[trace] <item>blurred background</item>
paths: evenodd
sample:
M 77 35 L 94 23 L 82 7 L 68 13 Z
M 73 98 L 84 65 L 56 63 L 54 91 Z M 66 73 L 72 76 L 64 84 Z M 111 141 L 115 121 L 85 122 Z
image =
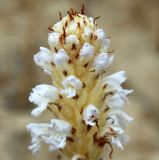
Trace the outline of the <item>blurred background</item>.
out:
M 127 131 L 130 137 L 130 141 L 126 146 L 124 151 L 115 151 L 113 160 L 159 160 L 159 0 L 153 0 L 150 1 L 142 0 L 67 0 L 0 0 L 0 159 L 3 160 L 54 160 L 53 155 L 44 148 L 40 154 L 35 157 L 31 153 L 27 148 L 30 142 L 30 137 L 26 130 L 25 125 L 31 122 L 43 121 L 46 117 L 42 115 L 38 120 L 31 117 L 30 112 L 33 106 L 28 101 L 28 96 L 33 86 L 42 83 L 50 83 L 49 77 L 40 70 L 33 62 L 33 55 L 38 51 L 40 46 L 47 46 L 48 27 L 59 21 L 58 11 L 61 11 L 64 16 L 70 8 L 80 10 L 82 4 L 84 3 L 86 7 L 86 12 L 88 16 L 96 17 L 100 15 L 102 17 L 98 21 L 101 27 L 105 29 L 107 36 L 111 36 L 111 48 L 115 49 L 116 57 L 111 69 L 112 72 L 121 70 L 125 70 L 129 78 L 126 87 L 134 89 L 134 93 L 129 97 L 130 105 L 125 109 L 135 118 L 133 122 L 129 127 Z

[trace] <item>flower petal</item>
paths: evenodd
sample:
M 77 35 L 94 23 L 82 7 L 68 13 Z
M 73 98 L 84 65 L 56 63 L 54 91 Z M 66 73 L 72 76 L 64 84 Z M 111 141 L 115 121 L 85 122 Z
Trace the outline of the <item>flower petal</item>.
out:
M 31 149 L 34 153 L 38 151 L 39 151 L 41 144 L 42 141 L 49 145 L 49 149 L 52 150 L 58 149 L 61 148 L 61 149 L 65 147 L 66 143 L 66 137 L 69 136 L 70 132 L 72 127 L 71 126 L 68 122 L 61 120 L 57 119 L 53 119 L 52 118 L 51 123 L 43 123 L 39 124 L 35 123 L 28 124 L 27 127 L 28 131 L 31 133 L 32 139 L 32 143 L 30 147 L 28 148 Z
M 82 86 L 82 84 L 80 80 L 74 76 L 69 76 L 63 80 L 62 85 L 62 86 L 65 88 L 60 91 L 61 94 L 65 94 L 68 98 L 70 98 L 76 95 L 77 92 L 80 91 L 80 90 Z
M 114 58 L 114 56 L 110 56 L 106 53 L 99 53 L 101 54 L 97 55 L 94 61 L 93 65 L 93 69 L 91 70 L 96 69 L 94 70 L 98 73 L 101 71 L 105 70 L 112 62 Z
M 77 44 L 79 44 L 79 40 L 77 39 L 76 35 L 68 35 L 70 36 L 66 37 L 66 43 L 70 44 L 68 43 L 73 44 L 79 45 Z
M 93 105 L 91 104 L 89 105 L 84 109 L 83 114 L 83 118 L 86 124 L 92 126 L 96 125 L 96 120 L 98 119 L 99 113 L 98 109 Z
M 108 119 L 107 123 L 109 120 L 109 124 L 119 127 L 122 127 L 120 128 L 125 129 L 126 128 L 128 124 L 132 122 L 133 118 L 129 116 L 129 115 L 124 112 L 120 110 L 112 110 L 114 111 L 110 111 L 108 114 L 109 119 Z
M 59 42 L 60 34 L 56 32 L 52 32 L 48 34 L 48 42 L 52 50 L 53 49 L 55 49 L 53 48 L 59 45 Z
M 97 35 L 97 39 L 103 41 L 104 40 L 106 36 L 105 37 L 105 33 L 103 29 L 96 29 L 95 32 L 96 37 Z
M 43 84 L 39 85 L 34 88 L 33 89 L 33 93 L 32 91 L 29 97 L 29 101 L 34 103 L 35 104 L 39 106 L 32 111 L 32 115 L 37 116 L 39 116 L 41 113 L 42 112 L 46 109 L 48 104 L 51 103 L 55 102 L 58 98 L 58 89 L 55 87 L 50 85 Z
M 88 42 L 84 43 L 84 44 L 80 51 L 80 58 L 88 60 L 92 57 L 95 52 L 94 51 L 94 47 L 90 44 Z
M 52 61 L 53 63 L 53 58 L 52 53 L 49 49 L 42 47 L 40 47 L 40 51 L 36 54 L 34 55 L 34 59 L 35 63 L 39 66 L 44 70 L 50 74 L 51 70 L 51 66 L 50 65 Z
M 53 54 L 53 60 L 56 66 L 59 67 L 63 64 L 67 63 L 69 59 L 69 57 L 65 51 L 64 49 L 60 49 L 58 53 Z
M 125 82 L 126 78 L 127 79 L 125 71 L 120 71 L 107 77 L 102 80 L 107 84 L 108 84 L 108 86 L 112 88 L 120 85 L 124 82 Z

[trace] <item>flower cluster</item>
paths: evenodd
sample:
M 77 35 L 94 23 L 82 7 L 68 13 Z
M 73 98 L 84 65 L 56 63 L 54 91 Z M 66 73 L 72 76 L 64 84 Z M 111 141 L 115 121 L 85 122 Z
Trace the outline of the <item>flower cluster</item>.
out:
M 48 42 L 50 49 L 40 47 L 40 51 L 34 56 L 35 63 L 42 68 L 44 72 L 50 76 L 52 81 L 52 85 L 42 84 L 34 87 L 28 99 L 38 106 L 30 113 L 34 116 L 38 116 L 48 109 L 52 114 L 52 118 L 50 123 L 32 123 L 27 125 L 27 129 L 31 133 L 32 139 L 29 149 L 34 153 L 39 151 L 42 143 L 49 144 L 49 151 L 60 151 L 63 156 L 69 160 L 102 160 L 106 159 L 103 153 L 108 152 L 111 159 L 114 145 L 122 149 L 123 149 L 123 145 L 128 139 L 124 132 L 125 129 L 132 120 L 130 116 L 123 111 L 123 108 L 128 101 L 127 96 L 132 90 L 123 89 L 122 84 L 127 78 L 123 70 L 111 75 L 107 75 L 106 69 L 110 66 L 114 58 L 112 52 L 108 51 L 110 40 L 106 35 L 103 29 L 100 29 L 96 21 L 98 17 L 96 18 L 88 17 L 84 15 L 84 7 L 80 13 L 71 9 L 70 9 L 67 16 L 63 17 L 60 16 L 60 21 L 55 24 L 50 30 L 48 37 Z M 105 149 L 107 144 L 110 147 L 111 151 Z

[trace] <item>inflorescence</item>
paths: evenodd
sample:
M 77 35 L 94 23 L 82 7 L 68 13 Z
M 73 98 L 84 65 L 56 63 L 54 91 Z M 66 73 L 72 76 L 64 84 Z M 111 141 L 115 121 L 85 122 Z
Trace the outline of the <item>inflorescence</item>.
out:
M 87 17 L 84 13 L 84 5 L 80 13 L 71 9 L 68 11 L 66 16 L 62 18 L 61 12 L 59 12 L 60 17 L 60 21 L 56 23 L 53 27 L 49 27 L 48 43 L 51 49 L 40 47 L 40 51 L 34 56 L 35 63 L 42 68 L 44 72 L 50 76 L 52 81 L 52 85 L 42 84 L 36 86 L 32 91 L 29 97 L 30 102 L 32 102 L 38 106 L 30 113 L 34 116 L 38 116 L 41 115 L 43 111 L 49 111 L 52 115 L 51 123 L 32 123 L 27 125 L 27 129 L 31 133 L 32 139 L 29 149 L 34 153 L 39 151 L 42 143 L 49 144 L 49 151 L 59 151 L 62 156 L 69 160 L 106 160 L 106 152 L 112 159 L 113 145 L 123 149 L 123 144 L 128 140 L 128 136 L 123 133 L 128 124 L 132 121 L 132 117 L 131 117 L 123 111 L 123 108 L 128 101 L 126 96 L 132 92 L 132 90 L 123 89 L 121 85 L 127 78 L 124 70 L 111 75 L 107 75 L 106 69 L 110 66 L 114 58 L 114 56 L 111 51 L 108 51 L 110 40 L 106 35 L 103 29 L 100 29 L 97 23 L 98 18 Z M 110 150 L 105 147 L 110 146 Z

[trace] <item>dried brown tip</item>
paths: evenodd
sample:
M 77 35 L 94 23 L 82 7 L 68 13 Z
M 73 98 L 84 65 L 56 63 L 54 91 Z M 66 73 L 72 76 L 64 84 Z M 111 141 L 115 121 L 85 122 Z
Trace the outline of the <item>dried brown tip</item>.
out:
M 81 14 L 84 14 L 85 6 L 83 3 L 81 10 Z
M 89 62 L 88 62 L 82 66 L 86 67 L 85 68 L 88 66 Z
M 73 42 L 71 50 L 76 50 L 77 48 L 76 49 L 76 44 L 74 43 Z
M 112 157 L 113 153 L 113 151 L 114 151 L 111 143 L 109 142 L 107 142 L 105 143 L 109 145 L 111 150 L 109 154 L 109 158 L 112 159 L 113 155 Z
M 61 106 L 57 103 L 52 103 L 58 108 L 59 112 L 60 112 L 62 108 L 62 106 Z
M 50 27 L 48 27 L 48 30 L 52 32 L 54 32 L 54 30 Z
M 75 100 L 77 100 L 79 97 L 79 95 L 77 94 L 73 97 L 71 97 Z
M 77 13 L 76 9 L 75 12 L 71 7 L 70 12 L 72 15 L 76 15 Z
M 67 12 L 71 21 L 72 20 L 74 19 L 71 13 L 69 12 L 71 11 L 67 11 Z
M 57 48 L 55 46 L 54 48 L 55 52 L 58 52 Z
M 109 53 L 113 53 L 114 52 L 114 48 L 113 50 L 106 52 Z
M 81 28 L 79 21 L 77 24 L 78 24 L 78 28 Z
M 104 110 L 104 112 L 106 112 L 111 108 L 108 107 L 107 106 Z
M 74 142 L 74 139 L 71 137 L 66 137 L 66 140 L 70 142 Z
M 94 19 L 94 25 L 96 21 L 96 20 L 100 18 L 100 16 L 99 16 L 95 18 Z
M 64 70 L 63 73 L 64 76 L 67 76 L 68 75 L 67 71 Z
M 59 12 L 60 22 L 62 19 L 62 15 L 60 11 Z
M 71 132 L 73 135 L 78 131 L 73 127 L 72 126 Z
M 93 33 L 91 33 L 90 39 L 91 41 L 93 37 Z
M 66 31 L 64 27 L 63 28 L 63 37 L 66 38 Z
M 65 23 L 65 30 L 67 28 L 68 24 L 67 20 Z

